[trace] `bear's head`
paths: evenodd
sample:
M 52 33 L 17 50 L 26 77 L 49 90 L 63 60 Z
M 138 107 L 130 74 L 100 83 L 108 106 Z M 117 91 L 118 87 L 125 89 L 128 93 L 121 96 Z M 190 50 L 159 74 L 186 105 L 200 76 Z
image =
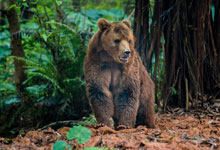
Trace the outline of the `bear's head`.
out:
M 131 22 L 128 20 L 124 20 L 121 22 L 115 22 L 111 23 L 103 18 L 102 18 L 98 20 L 98 24 L 100 35 L 99 43 L 104 51 L 106 51 L 116 62 L 124 64 L 130 62 L 131 62 L 135 52 L 134 47 L 134 39 L 131 28 Z

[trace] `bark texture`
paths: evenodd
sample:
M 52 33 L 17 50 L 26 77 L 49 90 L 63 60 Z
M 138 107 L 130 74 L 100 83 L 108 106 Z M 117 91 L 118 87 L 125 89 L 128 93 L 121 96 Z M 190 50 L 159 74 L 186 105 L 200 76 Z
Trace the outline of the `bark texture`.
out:
M 10 33 L 11 39 L 11 55 L 14 56 L 18 57 L 22 57 L 24 58 L 25 56 L 22 44 L 22 40 L 20 32 L 20 23 L 18 17 L 18 15 L 15 9 L 15 7 L 13 7 L 7 11 L 7 17 L 9 24 Z M 26 75 L 24 71 L 25 70 L 24 65 L 25 67 L 25 63 L 23 61 L 16 59 L 14 61 L 15 72 L 14 75 L 16 88 L 17 92 L 22 92 L 24 91 L 24 87 L 22 84 L 26 79 Z M 11 0 L 9 2 L 9 6 L 11 6 L 15 4 L 15 1 Z

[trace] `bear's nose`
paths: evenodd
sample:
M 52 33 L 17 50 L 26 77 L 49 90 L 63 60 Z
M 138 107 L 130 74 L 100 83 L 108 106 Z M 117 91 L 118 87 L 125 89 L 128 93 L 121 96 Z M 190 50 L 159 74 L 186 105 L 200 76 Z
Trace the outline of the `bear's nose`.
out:
M 124 53 L 125 56 L 129 56 L 130 55 L 130 51 L 128 50 L 127 49 Z

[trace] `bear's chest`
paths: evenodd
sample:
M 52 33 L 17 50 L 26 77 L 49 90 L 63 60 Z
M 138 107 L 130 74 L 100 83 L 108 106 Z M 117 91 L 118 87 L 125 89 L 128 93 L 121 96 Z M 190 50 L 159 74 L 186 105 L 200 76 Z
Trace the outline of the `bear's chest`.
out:
M 130 74 L 123 72 L 123 70 L 122 65 L 114 63 L 104 63 L 101 67 L 102 72 L 103 72 L 107 73 L 104 75 L 108 75 L 110 77 L 108 81 L 107 80 L 110 92 L 111 91 L 113 95 L 117 95 L 122 92 L 124 88 L 129 88 L 131 86 L 135 85 L 136 88 L 138 84 L 139 86 L 138 77 L 138 71 L 134 69 L 133 70 L 133 66 L 131 66 L 132 72 L 130 72 Z
M 121 70 L 118 68 L 114 68 L 114 66 L 111 70 L 111 80 L 110 87 L 112 91 L 116 89 L 117 87 L 118 89 L 121 83 L 122 77 L 122 75 Z
M 107 72 L 108 74 L 109 77 L 110 75 L 110 80 L 108 81 L 109 83 L 109 87 L 110 91 L 113 91 L 111 92 L 115 91 L 115 89 L 119 88 L 122 81 L 122 68 L 119 64 L 109 63 L 104 63 L 101 68 L 102 73 L 103 72 Z

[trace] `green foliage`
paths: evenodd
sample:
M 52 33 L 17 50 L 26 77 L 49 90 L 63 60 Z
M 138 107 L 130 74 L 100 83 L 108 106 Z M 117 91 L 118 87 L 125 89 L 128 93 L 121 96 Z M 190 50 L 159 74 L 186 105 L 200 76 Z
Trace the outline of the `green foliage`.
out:
M 31 94 L 31 95 L 36 96 L 40 95 L 42 93 L 44 93 L 42 92 L 46 89 L 46 85 L 32 85 L 34 86 L 30 86 L 25 89 Z
M 53 150 L 65 150 L 67 148 L 71 150 L 72 149 L 70 145 L 69 145 L 64 141 L 56 141 L 53 147 Z
M 168 88 L 171 90 L 173 95 L 176 95 L 177 94 L 177 90 L 173 87 Z
M 0 97 L 2 97 L 8 94 L 14 94 L 15 92 L 15 87 L 12 81 L 13 73 L 12 75 L 13 69 L 12 61 L 9 60 L 7 56 L 9 56 L 11 52 L 10 49 L 10 35 L 9 31 L 5 30 L 4 32 L 0 32 L 0 67 Z M 0 27 L 0 30 L 2 30 L 8 27 L 8 25 L 4 25 Z
M 9 31 L 4 31 L 6 32 L 0 32 L 0 41 L 1 39 L 0 46 L 0 59 L 4 58 L 5 57 L 10 55 L 10 40 L 9 36 L 10 38 L 9 34 L 10 35 Z M 4 26 L 5 28 L 8 26 Z M 2 26 L 0 29 L 3 28 Z
M 77 150 L 77 145 L 79 144 L 83 144 L 87 142 L 90 139 L 91 135 L 91 130 L 84 127 L 80 125 L 78 126 L 74 126 L 71 128 L 69 130 L 66 137 L 67 137 L 68 141 L 69 140 L 77 139 L 76 148 Z M 66 148 L 73 149 L 68 145 L 67 144 L 67 143 L 63 141 L 56 141 L 54 145 L 53 146 L 53 150 L 64 150 Z M 88 147 L 84 148 L 84 150 L 103 150 L 106 148 L 91 147 Z
M 12 98 L 6 102 L 6 104 L 17 103 L 21 101 L 17 98 Z
M 79 144 L 83 144 L 87 142 L 91 136 L 91 130 L 88 129 L 84 127 L 79 125 L 80 126 L 75 126 L 68 130 L 70 131 L 67 133 L 67 139 L 70 140 L 77 139 L 77 141 Z
M 9 93 L 14 93 L 16 89 L 15 86 L 9 83 L 0 83 L 0 88 L 1 86 L 0 91 L 2 93 L 6 92 Z
M 92 113 L 90 116 L 85 118 L 83 121 L 79 122 L 79 124 L 83 126 L 88 125 L 92 125 L 97 124 L 97 122 L 95 117 Z
M 77 13 L 70 13 L 67 17 L 68 21 L 78 25 L 78 30 L 87 30 L 89 29 L 93 31 L 97 29 L 96 21 L 100 18 L 105 18 L 111 21 L 121 21 L 122 19 L 127 17 L 124 12 L 123 10 L 119 9 L 100 10 L 94 9 L 89 9 L 87 10 L 81 10 L 81 12 Z

